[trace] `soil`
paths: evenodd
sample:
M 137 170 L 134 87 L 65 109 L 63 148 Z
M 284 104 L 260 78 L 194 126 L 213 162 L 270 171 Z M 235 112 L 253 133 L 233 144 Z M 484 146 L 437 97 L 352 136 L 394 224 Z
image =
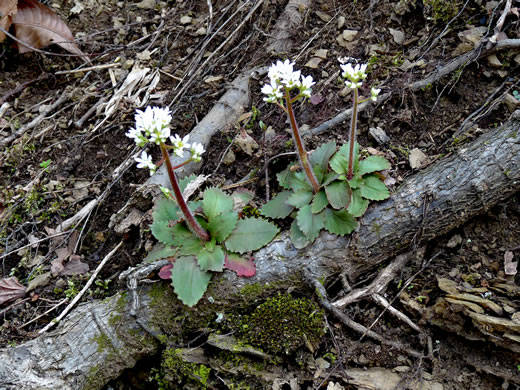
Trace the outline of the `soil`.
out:
M 314 1 L 304 13 L 303 23 L 292 36 L 293 46 L 287 53 L 266 53 L 264 44 L 287 2 L 280 0 L 265 0 L 249 23 L 239 28 L 251 7 L 247 2 L 214 2 L 211 15 L 206 1 L 129 2 L 110 0 L 69 1 L 55 0 L 47 3 L 75 32 L 79 46 L 93 58 L 92 65 L 119 63 L 120 67 L 89 72 L 58 74 L 78 67 L 82 60 L 64 55 L 57 46 L 44 49 L 50 52 L 19 54 L 5 41 L 0 59 L 0 98 L 11 105 L 0 119 L 0 141 L 29 122 L 66 91 L 72 95 L 65 103 L 47 113 L 43 120 L 0 150 L 0 278 L 14 277 L 26 287 L 40 275 L 48 275 L 32 291 L 0 308 L 0 347 L 17 344 L 32 338 L 64 308 L 56 305 L 81 290 L 102 258 L 123 239 L 124 245 L 104 267 L 84 300 L 101 299 L 127 287 L 118 284 L 119 273 L 141 262 L 154 241 L 146 225 L 121 235 L 109 228 L 110 218 L 124 206 L 138 185 L 145 182 L 149 174 L 132 166 L 114 180 L 113 171 L 136 151 L 125 134 L 132 125 L 137 103 L 123 98 L 114 115 L 101 125 L 103 110 L 90 116 L 79 126 L 74 125 L 102 98 L 113 94 L 135 63 L 162 71 L 148 105 L 167 106 L 174 100 L 172 131 L 184 136 L 204 117 L 236 76 L 246 69 L 268 65 L 281 58 L 288 58 L 316 81 L 310 101 L 297 105 L 296 114 L 301 126 L 315 127 L 351 106 L 351 99 L 339 77 L 338 57 L 350 57 L 370 64 L 367 85 L 382 88 L 382 92 L 401 91 L 382 103 L 374 103 L 359 115 L 359 143 L 370 151 L 382 152 L 393 165 L 389 174 L 398 184 L 416 171 L 410 167 L 410 152 L 417 147 L 429 158 L 420 169 L 452 153 L 485 130 L 502 124 L 513 110 L 504 101 L 504 93 L 519 97 L 519 52 L 508 50 L 496 53 L 500 66 L 485 58 L 470 63 L 417 92 L 402 89 L 404 85 L 422 79 L 457 55 L 461 31 L 490 26 L 492 32 L 502 8 L 493 2 L 427 0 L 393 2 L 389 0 L 344 2 L 332 0 Z M 345 311 L 353 319 L 388 338 L 406 341 L 414 349 L 423 350 L 427 336 L 433 341 L 433 358 L 417 359 L 362 337 L 329 315 L 327 332 L 313 354 L 315 358 L 326 356 L 329 365 L 314 379 L 315 368 L 293 356 L 281 356 L 277 366 L 294 369 L 297 361 L 302 388 L 324 388 L 333 381 L 347 389 L 363 388 L 347 380 L 349 369 L 407 367 L 398 388 L 421 388 L 417 381 L 425 372 L 443 389 L 516 389 L 520 384 L 520 355 L 489 342 L 466 339 L 472 321 L 465 319 L 459 332 L 448 330 L 447 321 L 434 321 L 427 313 L 443 293 L 437 282 L 443 277 L 471 287 L 486 287 L 501 280 L 517 288 L 520 277 L 504 273 L 504 254 L 520 255 L 520 195 L 505 202 L 426 247 L 427 266 L 403 268 L 401 279 L 390 285 L 386 295 L 392 299 L 400 290 L 403 281 L 414 276 L 406 291 L 406 299 L 397 299 L 393 304 L 422 328 L 422 335 L 394 318 L 369 301 L 349 306 Z M 276 155 L 293 151 L 285 115 L 274 105 L 266 104 L 259 90 L 266 80 L 262 77 L 249 83 L 252 98 L 251 117 L 213 136 L 200 172 L 210 176 L 208 185 L 235 184 Z M 160 358 L 138 365 L 108 387 L 116 389 L 160 388 L 155 379 L 160 363 Z M 59 247 L 68 247 L 90 269 L 74 275 L 49 275 Z M 104 192 L 104 198 L 88 217 L 75 227 L 76 233 L 45 240 L 59 224 Z M 305 140 L 309 151 L 334 138 L 340 145 L 348 140 L 348 122 Z M 250 156 L 230 143 L 242 128 L 257 141 L 259 148 Z M 278 190 L 274 175 L 293 161 L 291 156 L 278 158 L 269 166 L 271 195 Z M 502 30 L 510 38 L 520 38 L 518 10 L 506 19 Z M 244 186 L 254 194 L 257 206 L 266 199 L 266 181 L 261 178 Z M 369 128 L 382 128 L 390 140 L 385 146 L 369 135 Z M 320 48 L 328 52 L 316 68 L 307 64 Z M 214 370 L 207 385 L 212 388 L 227 388 Z M 327 280 L 328 295 L 341 294 L 340 282 Z M 466 118 L 480 109 L 474 123 L 463 132 L 458 131 Z M 360 31 L 349 42 L 338 38 L 345 29 Z M 274 136 L 267 137 L 258 124 L 260 120 L 274 129 Z M 204 65 L 204 60 L 232 34 L 232 39 Z M 513 308 L 519 308 L 520 295 L 508 297 Z M 77 2 L 86 6 L 79 14 L 70 12 Z M 231 149 L 236 159 L 229 164 L 224 157 Z M 156 162 L 160 160 L 159 149 L 149 148 Z M 416 310 L 410 301 L 420 305 L 424 310 Z M 152 203 L 141 206 L 148 212 Z M 405 65 L 418 61 L 412 68 Z

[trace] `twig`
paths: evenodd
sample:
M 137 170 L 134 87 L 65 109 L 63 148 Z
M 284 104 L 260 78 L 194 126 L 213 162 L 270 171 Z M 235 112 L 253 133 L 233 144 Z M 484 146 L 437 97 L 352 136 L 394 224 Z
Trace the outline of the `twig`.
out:
M 317 292 L 317 295 L 321 305 L 327 310 L 336 316 L 343 324 L 352 329 L 373 339 L 378 341 L 382 344 L 390 346 L 410 355 L 417 358 L 423 358 L 425 357 L 423 353 L 414 350 L 396 341 L 388 340 L 384 338 L 375 332 L 356 322 L 351 319 L 344 313 L 328 301 L 325 288 L 318 280 L 309 280 L 309 276 L 306 276 L 307 280 L 314 288 Z
M 506 4 L 502 13 L 498 21 L 497 22 L 494 32 L 495 32 L 494 35 L 488 40 L 492 43 L 496 43 L 499 35 L 501 31 L 506 18 L 509 13 L 511 9 L 512 1 L 510 0 L 506 0 Z
M 86 284 L 83 288 L 75 297 L 72 301 L 57 318 L 53 320 L 46 326 L 37 333 L 42 334 L 46 332 L 55 325 L 59 323 L 72 309 L 75 305 L 83 296 L 90 287 L 104 266 L 112 256 L 116 253 L 118 249 L 122 246 L 123 242 L 122 241 L 109 253 L 108 253 L 98 266 Z
M 17 301 L 13 303 L 1 311 L 0 312 L 0 316 L 1 316 L 7 312 L 12 308 L 28 301 L 32 299 L 32 297 L 28 297 L 18 301 Z
M 22 91 L 31 84 L 35 82 L 42 81 L 52 76 L 48 73 L 44 73 L 37 78 L 32 80 L 27 81 L 23 83 L 11 90 L 0 98 L 0 104 L 2 104 L 12 96 Z
M 41 123 L 45 118 L 47 114 L 71 98 L 71 96 L 68 90 L 65 90 L 59 98 L 55 102 L 44 109 L 43 112 L 30 122 L 22 127 L 13 134 L 7 137 L 0 141 L 0 146 L 4 146 L 8 144 L 16 138 L 22 135 L 27 131 L 35 127 Z
M 66 298 L 61 301 L 48 310 L 42 314 L 25 323 L 20 326 L 19 325 L 19 329 L 23 328 L 28 325 L 32 323 L 45 316 L 51 312 L 56 309 L 63 304 L 67 302 L 68 302 L 69 298 Z
M 94 66 L 82 68 L 73 69 L 73 70 L 62 71 L 58 71 L 54 73 L 56 75 L 71 74 L 90 71 L 95 70 L 107 69 L 116 67 L 120 67 L 122 65 L 119 63 L 111 63 L 109 64 L 105 64 Z
M 46 240 L 60 236 L 65 235 L 71 232 L 72 231 L 68 230 L 51 235 L 50 235 L 44 238 L 28 244 L 16 249 L 4 254 L 0 256 L 0 260 L 5 258 L 12 254 L 17 252 L 25 248 L 34 246 L 35 245 Z

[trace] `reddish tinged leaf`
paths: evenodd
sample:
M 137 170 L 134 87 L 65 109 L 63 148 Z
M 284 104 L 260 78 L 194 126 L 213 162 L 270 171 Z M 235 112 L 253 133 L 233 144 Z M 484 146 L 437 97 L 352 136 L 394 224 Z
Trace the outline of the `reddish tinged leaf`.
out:
M 68 275 L 66 276 L 74 275 L 83 274 L 89 271 L 89 265 L 81 261 L 81 256 L 76 255 L 72 255 L 69 261 L 65 264 L 64 268 L 60 273 L 60 275 Z
M 26 287 L 20 284 L 15 277 L 11 277 L 6 279 L 0 279 L 0 305 L 8 302 L 13 301 L 25 295 Z
M 82 52 L 74 42 L 74 38 L 70 30 L 63 20 L 50 9 L 36 0 L 18 0 L 18 8 L 16 13 L 12 18 L 12 24 L 16 38 L 23 43 L 14 42 L 20 53 L 30 52 L 34 48 L 38 49 L 53 44 L 57 44 L 70 53 L 78 55 L 87 61 L 88 57 Z
M 173 264 L 169 264 L 167 265 L 162 267 L 159 272 L 159 277 L 164 280 L 167 280 L 171 279 L 171 271 L 173 267 Z
M 17 0 L 2 0 L 0 3 L 0 28 L 7 31 L 12 23 L 12 17 L 16 14 L 17 10 Z M 0 42 L 4 40 L 7 37 L 3 31 L 0 31 Z
M 224 266 L 229 269 L 236 272 L 237 276 L 244 277 L 253 277 L 256 273 L 256 267 L 254 263 L 254 259 L 252 255 L 247 259 L 240 256 L 232 253 L 226 254 Z

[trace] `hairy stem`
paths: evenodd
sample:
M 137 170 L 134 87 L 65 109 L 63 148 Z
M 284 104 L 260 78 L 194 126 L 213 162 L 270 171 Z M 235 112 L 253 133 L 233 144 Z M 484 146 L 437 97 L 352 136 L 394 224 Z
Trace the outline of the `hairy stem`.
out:
M 308 159 L 307 153 L 304 146 L 295 117 L 290 96 L 290 93 L 288 89 L 286 89 L 285 94 L 285 98 L 287 105 L 287 113 L 291 124 L 293 137 L 296 145 L 297 152 L 299 156 L 301 164 L 312 187 L 315 194 L 319 191 L 319 185 L 313 171 L 309 164 Z
M 168 174 L 173 191 L 177 202 L 180 208 L 191 231 L 199 238 L 204 241 L 209 241 L 210 237 L 207 231 L 197 222 L 187 204 L 183 196 L 179 186 L 178 181 L 167 150 L 164 144 L 162 142 L 160 145 L 161 152 L 166 165 Z
M 351 121 L 351 129 L 349 143 L 349 157 L 347 179 L 351 180 L 353 176 L 353 167 L 354 151 L 354 147 L 356 139 L 357 116 L 358 102 L 358 89 L 354 87 L 353 100 L 352 114 Z

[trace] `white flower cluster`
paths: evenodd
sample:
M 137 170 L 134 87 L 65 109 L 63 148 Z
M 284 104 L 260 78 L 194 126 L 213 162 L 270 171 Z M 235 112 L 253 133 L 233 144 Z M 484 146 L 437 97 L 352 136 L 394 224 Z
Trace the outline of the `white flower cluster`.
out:
M 191 160 L 197 162 L 201 162 L 201 156 L 204 152 L 203 144 L 198 143 L 188 144 L 189 134 L 181 139 L 178 134 L 171 136 L 169 127 L 172 117 L 169 108 L 151 107 L 147 107 L 145 111 L 137 110 L 135 117 L 136 126 L 128 131 L 125 135 L 134 140 L 138 147 L 143 147 L 149 142 L 159 145 L 164 144 L 168 139 L 173 147 L 173 151 L 177 156 L 182 157 L 185 149 L 189 149 L 191 154 Z M 134 157 L 138 168 L 146 168 L 150 169 L 150 175 L 154 173 L 157 167 L 152 161 L 152 156 L 143 151 L 140 157 Z
M 294 63 L 288 60 L 282 61 L 279 60 L 269 68 L 268 75 L 270 79 L 270 83 L 264 85 L 261 91 L 268 96 L 264 98 L 264 101 L 271 103 L 277 102 L 279 100 L 284 96 L 285 89 L 292 90 L 296 88 L 299 89 L 299 95 L 306 97 L 310 97 L 312 92 L 311 88 L 315 83 L 313 80 L 312 76 L 305 76 L 301 75 L 301 71 L 294 71 L 293 69 Z
M 346 86 L 352 89 L 356 89 L 362 87 L 362 80 L 366 79 L 367 75 L 366 72 L 367 64 L 357 64 L 353 67 L 351 63 L 341 64 L 340 66 L 343 71 L 342 76 L 344 79 L 348 79 L 345 82 Z
M 345 85 L 350 88 L 355 89 L 362 87 L 362 80 L 366 79 L 367 75 L 366 71 L 367 67 L 367 64 L 357 64 L 354 66 L 350 63 L 343 64 L 344 60 L 345 59 L 339 58 L 341 70 L 343 71 L 342 76 L 345 80 L 346 78 Z M 371 95 L 370 99 L 373 101 L 376 101 L 381 89 L 375 88 L 371 88 Z

